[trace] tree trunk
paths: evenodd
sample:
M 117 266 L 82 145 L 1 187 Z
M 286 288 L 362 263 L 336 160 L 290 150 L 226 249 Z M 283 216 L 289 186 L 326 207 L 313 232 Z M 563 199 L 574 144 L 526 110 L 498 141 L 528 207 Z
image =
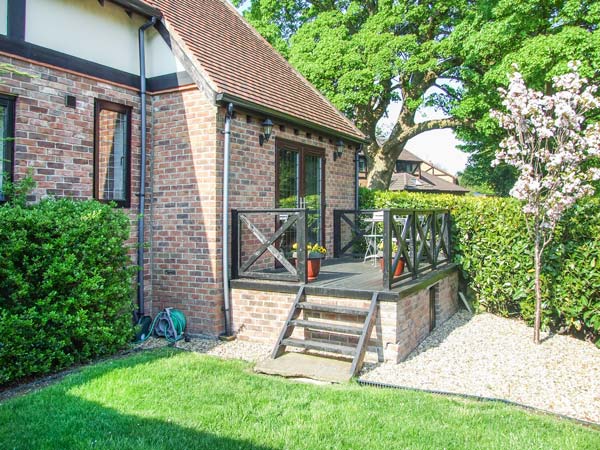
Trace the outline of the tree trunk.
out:
M 384 152 L 381 147 L 374 156 L 371 169 L 368 174 L 367 184 L 370 189 L 381 190 L 387 190 L 391 181 L 391 178 L 395 165 L 396 158 L 389 154 L 389 152 Z
M 396 161 L 409 139 L 405 138 L 400 139 L 396 139 L 387 142 L 372 152 L 372 156 L 370 168 L 367 178 L 367 185 L 370 189 L 381 190 L 388 190 L 395 167 Z
M 542 312 L 541 289 L 541 268 L 542 258 L 539 234 L 536 230 L 534 255 L 535 281 L 535 293 L 536 297 L 534 327 L 534 344 L 540 344 L 540 339 L 541 317 Z

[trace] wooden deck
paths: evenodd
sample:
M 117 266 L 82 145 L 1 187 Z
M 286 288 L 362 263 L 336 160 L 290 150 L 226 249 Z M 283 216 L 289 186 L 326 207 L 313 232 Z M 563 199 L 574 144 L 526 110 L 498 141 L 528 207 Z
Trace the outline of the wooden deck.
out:
M 447 264 L 422 276 L 416 280 L 406 279 L 390 290 L 383 289 L 383 275 L 379 265 L 379 261 L 373 260 L 365 262 L 360 258 L 345 257 L 324 260 L 317 280 L 310 282 L 305 286 L 308 294 L 331 296 L 359 299 L 370 299 L 373 292 L 380 292 L 379 299 L 383 301 L 394 301 L 428 283 L 432 283 L 449 270 L 455 270 L 455 264 Z M 246 278 L 231 280 L 231 288 L 247 289 L 274 292 L 286 292 L 293 293 L 297 292 L 301 283 L 296 282 L 261 280 Z

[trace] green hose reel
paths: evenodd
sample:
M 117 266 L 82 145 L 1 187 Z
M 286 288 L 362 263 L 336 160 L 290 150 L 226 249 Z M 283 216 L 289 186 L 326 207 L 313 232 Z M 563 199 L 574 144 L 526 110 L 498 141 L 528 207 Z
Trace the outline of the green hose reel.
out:
M 153 321 L 147 332 L 142 332 L 139 340 L 142 342 L 149 338 L 154 333 L 156 336 L 163 337 L 170 343 L 174 343 L 184 338 L 184 331 L 186 327 L 186 318 L 182 311 L 174 308 L 166 308 L 158 314 Z

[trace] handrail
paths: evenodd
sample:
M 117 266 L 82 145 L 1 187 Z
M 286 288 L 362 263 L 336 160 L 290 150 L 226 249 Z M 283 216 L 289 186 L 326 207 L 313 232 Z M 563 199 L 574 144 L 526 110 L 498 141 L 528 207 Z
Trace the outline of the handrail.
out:
M 364 243 L 364 238 L 369 239 L 363 227 L 365 215 L 371 215 L 377 212 L 383 212 L 382 235 L 383 272 L 382 281 L 384 289 L 390 289 L 400 282 L 411 278 L 416 279 L 425 272 L 436 269 L 439 265 L 451 261 L 450 228 L 450 210 L 442 208 L 388 208 L 386 209 L 350 210 L 334 210 L 334 257 L 342 257 L 350 248 L 355 247 L 357 243 Z M 350 227 L 353 239 L 342 247 L 342 234 L 341 230 L 342 222 L 346 223 Z M 404 266 L 399 275 L 395 277 L 396 269 L 400 266 Z M 395 243 L 398 250 L 392 251 Z M 349 218 L 352 214 L 353 219 Z

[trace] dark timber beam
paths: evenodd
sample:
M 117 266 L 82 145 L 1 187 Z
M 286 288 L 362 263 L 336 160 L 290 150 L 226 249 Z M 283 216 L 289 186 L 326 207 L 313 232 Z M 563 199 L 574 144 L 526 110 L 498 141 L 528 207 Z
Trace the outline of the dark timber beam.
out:
M 7 36 L 12 39 L 22 41 L 25 39 L 26 15 L 26 0 L 8 0 L 7 5 L 7 11 L 8 15 L 7 20 Z

